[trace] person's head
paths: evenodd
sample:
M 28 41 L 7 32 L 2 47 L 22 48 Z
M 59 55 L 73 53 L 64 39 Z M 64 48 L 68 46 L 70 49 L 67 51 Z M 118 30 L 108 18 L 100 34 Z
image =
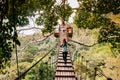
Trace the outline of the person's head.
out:
M 63 42 L 66 42 L 66 39 L 64 37 Z

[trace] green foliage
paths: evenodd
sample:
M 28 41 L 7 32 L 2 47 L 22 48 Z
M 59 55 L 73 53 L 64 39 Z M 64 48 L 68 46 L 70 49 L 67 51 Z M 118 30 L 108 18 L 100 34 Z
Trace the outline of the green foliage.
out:
M 38 51 L 38 46 L 29 46 L 26 51 L 27 52 L 32 54 L 36 54 Z
M 113 79 L 118 79 L 119 80 L 120 76 L 120 75 L 116 75 L 119 74 L 120 74 L 119 68 L 120 69 L 119 67 L 120 63 L 119 64 L 120 58 L 108 57 L 107 59 L 106 57 L 105 63 L 106 63 L 104 67 L 101 67 L 103 73 L 107 75 L 107 76 L 111 76 L 109 77 Z M 100 78 L 99 76 L 97 77 Z M 102 79 L 100 79 L 100 80 L 101 80 Z
M 54 71 L 53 67 L 47 64 L 42 62 L 42 63 L 39 64 L 34 68 L 30 71 L 28 73 L 25 77 L 25 80 L 35 80 L 33 79 L 42 80 L 52 80 L 54 75 Z
M 17 68 L 15 64 L 14 66 L 12 66 L 10 67 L 8 73 L 9 71 L 9 80 L 14 80 L 17 76 Z M 25 71 L 29 68 L 30 64 L 29 62 L 22 62 L 18 64 L 19 66 L 19 74 L 23 73 Z
M 84 29 L 88 28 L 90 29 L 99 28 L 102 24 L 101 23 L 103 18 L 100 16 L 98 15 L 100 14 L 96 14 L 87 12 L 80 10 L 81 11 L 77 12 L 75 18 L 74 19 L 74 23 L 78 26 L 76 27 L 82 28 L 86 28 Z
M 97 0 L 84 0 L 86 1 L 82 1 L 82 5 L 81 6 L 82 10 L 84 10 L 86 12 L 91 12 L 96 13 L 97 11 L 97 1 L 98 1 L 100 0 L 95 1 Z
M 1 8 L 2 8 L 0 14 L 0 27 L 1 25 L 0 30 L 0 47 L 2 50 L 1 55 L 0 53 L 0 57 L 2 61 L 2 62 L 6 63 L 9 59 L 10 61 L 11 55 L 11 53 L 13 49 L 15 44 L 20 45 L 20 43 L 18 39 L 17 40 L 18 36 L 16 30 L 16 26 L 23 26 L 28 24 L 29 22 L 27 16 L 34 12 L 34 10 L 31 10 L 31 9 L 33 5 L 31 7 L 30 3 L 34 2 L 32 0 L 30 1 L 31 0 L 27 1 L 23 0 L 24 1 L 16 0 L 18 1 L 14 0 L 5 0 L 7 1 L 3 4 Z M 1 65 L 0 68 L 2 67 Z M 3 3 L 2 1 L 1 3 Z
M 120 49 L 118 46 L 119 46 L 120 42 L 120 35 L 119 31 L 120 33 L 120 28 L 119 27 L 114 24 L 116 23 L 111 22 L 113 23 L 107 22 L 106 23 L 105 27 L 101 28 L 100 32 L 99 41 L 100 42 L 107 42 L 112 44 L 112 48 L 116 48 Z M 109 24 L 109 26 L 106 25 Z
M 115 14 L 116 14 L 120 13 L 120 1 L 118 0 L 98 0 L 97 4 L 98 12 L 98 13 L 102 14 L 106 14 L 112 12 Z
M 85 29 L 87 28 L 92 29 L 96 28 L 100 28 L 100 32 L 99 32 L 100 34 L 98 40 L 98 42 L 108 42 L 112 44 L 112 48 L 117 48 L 119 50 L 118 44 L 119 46 L 120 42 L 120 37 L 119 35 L 120 29 L 117 25 L 116 27 L 116 23 L 112 22 L 107 16 L 109 12 L 110 13 L 116 14 L 120 13 L 120 1 L 116 0 L 110 0 L 112 1 L 106 0 L 107 1 L 101 0 L 86 0 L 81 2 L 80 10 L 78 10 L 76 14 L 74 23 L 78 26 L 77 27 L 81 28 L 85 28 Z
M 47 4 L 43 4 L 43 8 L 41 14 L 40 12 L 39 18 L 36 19 L 36 23 L 39 25 L 43 25 L 44 27 L 42 30 L 43 33 L 50 32 L 52 32 L 54 30 L 54 26 L 55 26 L 59 23 L 57 22 L 59 17 L 61 17 L 65 20 L 67 21 L 72 12 L 72 10 L 70 6 L 68 4 L 64 5 L 55 5 L 54 6 L 55 2 L 51 0 L 50 1 L 48 0 L 48 4 L 46 5 Z
M 109 46 L 107 44 L 104 43 L 104 44 L 97 45 L 91 48 L 89 52 L 89 54 L 91 54 L 91 57 L 93 56 L 93 60 L 95 57 L 97 57 L 97 56 L 100 58 L 100 56 L 103 57 L 103 60 L 104 60 L 104 58 L 108 57 L 108 56 L 112 56 L 112 53 Z M 90 58 L 90 57 L 89 58 Z M 92 59 L 92 58 L 91 58 Z
M 54 28 L 54 26 L 58 25 L 57 24 L 57 21 L 58 17 L 52 12 L 48 12 L 46 11 L 42 13 L 39 17 L 38 19 L 37 17 L 36 23 L 39 25 L 44 25 L 44 27 L 42 31 L 43 33 L 48 32 L 52 32 Z
M 93 79 L 94 75 L 94 69 L 95 67 L 99 68 L 104 67 L 106 66 L 104 65 L 109 63 L 105 62 L 108 57 L 112 57 L 113 53 L 112 55 L 110 48 L 107 44 L 99 44 L 97 45 L 92 47 L 88 50 L 83 49 L 78 51 L 78 53 L 74 56 L 77 57 L 74 62 L 74 67 L 77 74 L 80 75 L 82 74 L 82 78 L 85 79 L 86 75 L 86 71 L 88 76 L 87 78 L 91 80 Z M 86 66 L 86 62 L 87 60 L 87 64 Z M 86 70 L 87 68 L 87 72 Z M 98 74 L 100 74 L 99 72 Z M 110 74 L 109 72 L 108 74 Z
M 7 66 L 5 65 L 9 63 L 10 65 L 9 59 L 10 61 L 11 56 L 10 52 L 12 52 L 12 49 L 11 44 L 4 44 L 4 47 L 1 49 L 0 47 L 0 68 L 5 68 Z
M 0 27 L 1 25 L 0 30 L 0 47 L 2 50 L 2 52 L 0 54 L 0 58 L 3 64 L 4 62 L 4 64 L 8 62 L 6 61 L 9 61 L 11 57 L 11 53 L 13 49 L 15 44 L 20 45 L 20 43 L 18 39 L 17 31 L 16 30 L 16 26 L 22 26 L 28 24 L 28 20 L 27 18 L 28 14 L 26 16 L 26 13 L 31 13 L 32 12 L 27 10 L 29 9 L 24 5 L 27 5 L 27 1 L 11 0 L 6 0 L 5 3 L 3 1 L 1 2 L 2 6 L 0 8 L 1 8 L 0 11 L 1 9 L 0 16 Z M 3 68 L 1 65 L 0 68 Z M 3 2 L 4 4 L 2 4 Z
M 46 0 L 48 1 L 41 0 L 40 3 L 42 6 L 41 5 L 42 9 L 41 7 L 42 13 L 41 12 L 39 16 L 36 20 L 36 23 L 39 25 L 43 25 L 44 27 L 42 30 L 43 33 L 50 32 L 54 31 L 53 30 L 53 27 L 57 25 L 57 20 L 58 18 L 55 13 L 53 9 L 53 7 L 55 3 L 55 1 L 51 0 Z M 47 5 L 47 3 L 48 3 L 48 4 Z
M 51 32 L 53 31 L 53 27 L 57 25 L 58 16 L 62 16 L 66 20 L 68 20 L 68 18 L 72 12 L 70 11 L 71 9 L 67 4 L 64 12 L 66 14 L 62 15 L 59 15 L 59 13 L 62 14 L 64 9 L 61 9 L 65 7 L 61 6 L 63 7 L 60 6 L 59 10 L 62 10 L 62 12 L 57 10 L 55 6 L 56 6 L 55 3 L 57 1 L 53 0 L 21 0 L 23 1 L 19 0 L 6 0 L 3 2 L 2 0 L 0 3 L 1 4 L 0 11 L 1 9 L 0 14 L 0 43 L 1 41 L 0 45 L 0 49 L 2 50 L 0 53 L 0 60 L 1 60 L 0 62 L 4 62 L 6 63 L 9 59 L 10 61 L 11 55 L 11 53 L 15 45 L 15 44 L 20 45 L 20 40 L 19 42 L 18 37 L 16 29 L 17 26 L 24 26 L 28 24 L 29 23 L 28 18 L 30 16 L 35 16 L 36 13 L 40 13 L 39 16 L 41 16 L 37 19 L 36 23 L 40 25 L 43 25 L 44 27 L 45 28 L 41 31 L 44 33 L 47 32 Z M 0 67 L 1 69 L 1 65 Z M 44 13 L 41 13 L 42 12 Z
M 72 8 L 68 5 L 70 4 L 65 4 L 67 5 L 56 5 L 55 7 L 55 11 L 58 16 L 61 17 L 66 21 L 68 21 L 69 18 L 72 13 Z
M 20 74 L 27 70 L 29 68 L 30 64 L 29 62 L 23 62 L 19 63 L 19 72 Z M 16 71 L 17 71 L 17 70 L 16 69 Z
M 35 56 L 31 53 L 26 52 L 22 52 L 20 58 L 19 56 L 19 60 L 20 64 L 22 62 L 32 62 L 34 57 Z
M 72 54 L 73 52 L 72 58 L 73 56 L 73 61 L 75 62 L 73 62 L 76 75 L 76 76 L 79 80 L 79 76 L 80 78 L 82 74 L 82 79 L 84 80 L 86 77 L 86 72 L 87 74 L 87 79 L 90 80 L 95 80 L 93 79 L 94 75 L 94 71 L 95 71 L 94 69 L 95 67 L 100 68 L 105 72 L 101 72 L 106 75 L 106 76 L 111 74 L 112 72 L 113 71 L 109 72 L 109 68 L 105 68 L 105 67 L 109 67 L 109 66 L 105 65 L 109 63 L 105 60 L 109 57 L 114 57 L 114 56 L 111 51 L 111 49 L 108 45 L 107 43 L 103 43 L 97 44 L 91 47 L 81 46 L 83 45 L 78 45 L 74 43 L 70 43 L 75 46 L 73 46 L 73 47 L 69 49 Z M 86 29 L 81 29 L 77 28 L 75 29 L 75 28 L 73 29 L 75 33 L 74 36 L 75 40 L 85 44 L 87 44 L 87 42 L 93 44 L 94 42 L 92 42 L 94 38 L 95 40 L 96 38 L 95 43 L 96 42 L 98 37 L 97 37 L 99 34 L 99 29 L 94 29 L 90 30 Z M 104 78 L 98 70 L 97 73 L 98 75 L 96 76 L 96 80 L 106 80 L 106 78 Z M 88 61 L 87 66 L 86 65 L 86 60 Z M 86 41 L 85 43 L 83 42 Z M 76 33 L 77 31 L 78 33 Z M 79 33 L 79 35 L 77 34 Z M 115 73 L 114 75 L 116 75 Z
M 112 1 L 106 0 L 107 1 L 103 0 L 96 0 L 98 1 L 94 0 L 84 0 L 86 1 L 82 1 L 82 6 L 81 4 L 82 10 L 85 10 L 86 12 L 90 12 L 102 14 L 106 14 L 112 12 L 115 14 L 116 14 L 120 13 L 120 4 L 119 6 L 120 2 L 119 0 L 110 0 Z

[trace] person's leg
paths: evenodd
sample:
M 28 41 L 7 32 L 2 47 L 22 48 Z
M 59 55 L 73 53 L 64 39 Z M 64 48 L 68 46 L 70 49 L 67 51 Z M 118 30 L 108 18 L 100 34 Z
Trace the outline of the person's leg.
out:
M 65 53 L 63 51 L 63 59 L 65 62 Z
M 67 52 L 65 52 L 65 65 L 67 62 Z

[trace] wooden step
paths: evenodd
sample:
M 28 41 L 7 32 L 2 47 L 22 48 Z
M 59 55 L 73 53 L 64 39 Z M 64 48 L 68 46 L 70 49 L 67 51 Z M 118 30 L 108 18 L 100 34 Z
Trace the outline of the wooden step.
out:
M 62 63 L 63 62 L 64 64 L 64 60 L 58 60 L 58 63 Z M 71 63 L 71 60 L 67 60 L 67 63 Z
M 63 54 L 62 51 L 59 51 L 59 54 Z M 69 55 L 69 52 L 68 53 Z
M 69 58 L 71 57 L 67 55 L 68 59 Z M 63 55 L 61 56 L 57 56 L 59 57 L 63 57 Z
M 73 72 L 56 72 L 55 75 L 55 77 L 75 77 L 75 73 Z
M 68 62 L 67 60 L 66 64 L 70 64 L 72 62 Z M 57 63 L 61 63 L 65 64 L 64 60 L 63 62 L 59 62 Z
M 67 67 L 59 66 L 59 68 L 58 66 L 56 70 L 73 70 L 73 67 Z
M 63 54 L 59 54 L 58 56 L 63 57 Z M 67 57 L 70 57 L 69 53 L 68 55 L 67 53 Z
M 56 72 L 74 72 L 74 70 L 72 69 L 66 69 L 62 70 L 60 69 L 56 69 Z
M 65 63 L 67 64 L 61 63 L 57 63 L 57 66 L 61 67 L 59 66 L 68 67 L 72 67 L 72 64 Z
M 55 77 L 55 80 L 76 80 L 75 77 Z
M 58 57 L 58 60 L 63 60 L 63 57 Z M 70 60 L 70 57 L 67 57 L 67 60 Z
M 65 63 L 67 64 L 63 63 L 57 63 L 57 65 L 72 65 L 72 63 Z

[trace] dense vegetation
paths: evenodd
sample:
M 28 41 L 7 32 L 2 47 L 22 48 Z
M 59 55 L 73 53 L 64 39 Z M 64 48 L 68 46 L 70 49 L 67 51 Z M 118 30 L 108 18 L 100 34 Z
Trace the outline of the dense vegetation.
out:
M 94 80 L 95 77 L 96 79 L 97 80 L 106 80 L 107 78 L 118 79 L 120 78 L 120 76 L 116 74 L 120 74 L 119 69 L 119 65 L 120 65 L 119 63 L 120 59 L 119 55 L 120 56 L 119 52 L 115 51 L 113 53 L 110 45 L 111 44 L 105 43 L 103 43 L 99 44 L 99 43 L 91 47 L 88 47 L 71 42 L 71 44 L 74 46 L 70 48 L 70 53 L 71 51 L 73 55 L 72 59 L 74 62 L 74 68 L 76 72 L 76 74 L 79 79 L 82 78 L 83 80 L 87 78 L 89 80 Z M 74 39 L 83 43 L 87 45 L 90 45 L 96 43 L 98 39 L 99 35 L 99 29 L 92 29 L 94 30 L 86 29 L 79 29 L 74 27 L 75 32 L 76 32 L 78 33 L 74 33 L 73 39 Z M 95 73 L 96 70 L 96 75 Z
M 77 14 L 75 18 L 75 21 L 74 21 L 76 25 L 80 28 L 90 28 L 88 29 L 100 28 L 99 34 L 100 33 L 98 41 L 98 42 L 102 43 L 101 42 L 109 43 L 113 46 L 110 47 L 114 48 L 117 48 L 119 52 L 120 46 L 119 48 L 120 42 L 120 27 L 114 22 L 109 18 L 106 16 L 110 14 L 108 13 L 118 14 L 120 13 L 120 9 L 119 7 L 120 1 L 113 0 L 109 1 L 107 0 L 105 1 L 101 0 L 95 1 L 97 0 L 85 0 L 87 1 L 83 1 L 80 3 L 81 5 L 79 9 L 80 10 L 77 10 L 76 14 Z
M 76 9 L 74 20 L 74 25 L 72 25 L 74 28 L 74 35 L 72 39 L 75 40 L 84 44 L 91 45 L 91 44 L 98 43 L 97 45 L 90 47 L 79 45 L 76 44 L 71 42 L 72 46 L 70 47 L 71 52 L 73 56 L 74 65 L 77 77 L 82 74 L 83 79 L 87 78 L 92 79 L 97 78 L 97 80 L 105 80 L 106 78 L 119 79 L 120 77 L 118 74 L 120 74 L 119 69 L 120 63 L 119 65 L 120 57 L 120 24 L 118 24 L 110 17 L 109 17 L 111 14 L 115 16 L 120 14 L 120 1 L 118 0 L 76 0 L 78 1 L 80 6 Z M 15 58 L 15 54 L 13 51 L 16 46 L 19 45 L 18 52 L 19 63 L 20 69 L 20 73 L 24 72 L 24 71 L 38 59 L 38 55 L 40 58 L 45 52 L 50 50 L 50 44 L 55 44 L 55 39 L 48 38 L 45 42 L 37 42 L 33 41 L 32 43 L 33 38 L 32 37 L 38 38 L 42 35 L 39 36 L 35 34 L 36 35 L 26 37 L 18 38 L 17 27 L 22 27 L 28 24 L 29 24 L 29 17 L 33 17 L 37 15 L 40 16 L 36 19 L 36 23 L 37 25 L 41 25 L 45 28 L 42 29 L 43 34 L 47 33 L 51 33 L 54 29 L 55 26 L 58 25 L 58 19 L 63 18 L 63 20 L 67 21 L 74 10 L 70 7 L 68 3 L 63 2 L 59 4 L 56 3 L 56 0 L 5 0 L 1 0 L 0 3 L 0 57 L 0 73 L 5 74 L 9 74 L 11 80 L 14 79 L 17 75 L 16 64 L 14 60 Z M 53 77 L 49 77 L 54 74 L 54 63 L 51 68 L 47 68 L 52 65 L 46 65 L 46 62 L 49 61 L 49 56 L 53 55 L 54 58 L 56 51 L 55 51 L 45 58 L 44 62 L 39 63 L 36 67 L 29 71 L 25 78 L 27 80 L 41 79 L 41 76 L 39 76 L 39 73 L 44 75 L 44 80 L 49 75 L 48 79 L 46 80 L 51 80 L 52 78 Z M 97 70 L 97 75 L 93 73 Z M 49 72 L 43 71 L 47 69 L 48 71 Z M 51 72 L 50 73 L 52 74 L 45 74 L 47 73 Z M 43 72 L 41 70 L 42 68 Z M 35 72 L 38 71 L 40 72 Z
M 71 9 L 72 8 L 68 5 L 67 4 L 66 9 L 62 6 L 64 5 L 59 5 L 55 4 L 55 0 L 22 0 L 24 1 L 18 0 L 5 0 L 0 2 L 1 7 L 0 16 L 0 43 L 0 64 L 1 62 L 0 68 L 4 68 L 6 66 L 2 66 L 4 65 L 9 62 L 9 61 L 11 57 L 11 53 L 15 45 L 20 45 L 20 43 L 18 39 L 18 35 L 16 29 L 16 27 L 21 26 L 21 27 L 26 25 L 29 24 L 28 17 L 34 16 L 38 14 L 40 16 L 36 19 L 36 23 L 39 25 L 43 25 L 45 27 L 42 30 L 43 33 L 48 32 L 52 32 L 54 28 L 55 25 L 57 25 L 57 21 L 59 17 L 63 17 L 66 20 L 68 20 L 68 18 L 72 12 Z M 63 13 L 65 14 L 62 14 Z

